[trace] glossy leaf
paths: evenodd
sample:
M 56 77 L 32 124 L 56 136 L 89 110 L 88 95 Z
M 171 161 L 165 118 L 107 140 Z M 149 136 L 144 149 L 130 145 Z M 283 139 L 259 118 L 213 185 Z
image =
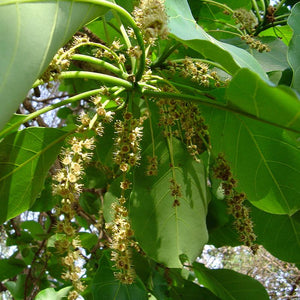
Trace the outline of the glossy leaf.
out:
M 0 36 L 1 52 L 0 63 L 1 67 L 0 72 L 0 129 L 8 121 L 10 117 L 16 110 L 20 102 L 22 102 L 35 80 L 43 73 L 55 54 L 72 36 L 79 28 L 96 17 L 105 13 L 107 8 L 86 3 L 80 3 L 73 1 L 53 1 L 22 0 L 18 1 L 5 0 L 0 2 Z
M 257 243 L 262 245 L 272 254 L 281 260 L 294 263 L 300 263 L 300 212 L 298 212 L 292 216 L 284 215 L 279 215 L 269 214 L 262 211 L 252 206 L 251 211 L 251 216 L 253 221 L 255 225 L 254 229 L 257 236 Z
M 265 300 L 270 299 L 266 291 L 263 286 L 259 282 L 252 278 L 234 271 L 225 269 L 219 269 L 215 270 L 207 269 L 204 265 L 197 263 L 193 264 L 194 271 L 199 283 L 213 292 L 217 296 L 224 300 Z
M 180 40 L 185 44 L 200 53 L 205 57 L 221 64 L 229 73 L 233 74 L 241 68 L 248 68 L 256 72 L 262 78 L 267 79 L 266 75 L 256 60 L 248 53 L 244 50 L 228 44 L 218 41 L 205 32 L 201 27 L 197 25 L 193 17 L 187 2 L 187 0 L 166 0 L 165 3 L 170 22 L 168 24 L 170 32 L 174 37 Z
M 0 201 L 1 205 L 0 218 L 0 223 L 12 218 L 29 209 L 42 189 L 47 172 L 55 160 L 59 152 L 63 141 L 68 134 L 61 130 L 49 128 L 28 128 L 5 137 L 0 143 L 0 192 L 1 196 Z
M 293 70 L 293 78 L 292 87 L 296 89 L 299 93 L 300 91 L 300 37 L 300 3 L 297 3 L 292 9 L 291 13 L 288 19 L 288 23 L 289 25 L 293 30 L 293 36 L 290 42 L 289 47 L 288 56 L 288 60 Z
M 203 165 L 195 162 L 182 146 L 178 140 L 173 140 L 173 153 L 176 166 L 173 170 L 170 167 L 170 161 L 167 144 L 164 140 L 158 139 L 155 143 L 155 153 L 158 157 L 158 176 L 146 176 L 147 156 L 152 156 L 152 147 L 151 145 L 144 151 L 140 167 L 135 170 L 133 188 L 130 201 L 130 212 L 132 223 L 136 238 L 143 249 L 154 260 L 165 264 L 169 267 L 179 267 L 182 265 L 178 256 L 186 254 L 190 261 L 193 261 L 201 251 L 207 240 L 206 217 L 208 201 L 206 191 L 205 171 Z M 172 178 L 172 172 L 174 172 L 177 183 L 181 186 L 182 198 L 179 199 L 180 205 L 178 206 L 174 205 L 174 198 L 171 194 L 170 189 L 170 181 Z
M 242 69 L 238 73 L 232 80 L 227 91 L 228 106 L 233 107 L 236 111 L 251 115 L 255 118 L 268 122 L 275 125 L 279 125 L 287 129 L 293 130 L 300 134 L 300 100 L 292 90 L 286 87 L 277 87 L 271 86 L 262 80 L 255 74 L 246 69 Z
M 210 109 L 202 108 L 208 124 L 214 153 L 223 152 L 230 164 L 234 175 L 238 181 L 238 188 L 245 192 L 253 205 L 268 212 L 278 214 L 294 214 L 300 207 L 298 185 L 300 178 L 300 164 L 299 157 L 300 153 L 296 139 L 293 135 L 267 122 L 270 122 L 291 128 L 298 132 L 300 123 L 298 118 L 299 108 L 299 100 L 287 90 L 270 87 L 246 70 L 242 70 L 232 81 L 227 93 L 228 105 L 235 109 L 231 111 L 222 111 L 214 108 Z M 247 112 L 244 117 L 238 112 Z M 245 117 L 248 113 L 251 117 Z M 262 122 L 258 118 L 266 121 Z M 257 120 L 253 117 L 257 116 Z
M 93 300 L 111 299 L 128 300 L 137 300 L 135 299 L 144 300 L 148 300 L 148 294 L 142 282 L 137 278 L 134 284 L 122 284 L 119 280 L 115 278 L 114 273 L 111 267 L 111 262 L 105 253 L 99 261 L 99 267 L 97 271 L 93 280 L 92 287 Z

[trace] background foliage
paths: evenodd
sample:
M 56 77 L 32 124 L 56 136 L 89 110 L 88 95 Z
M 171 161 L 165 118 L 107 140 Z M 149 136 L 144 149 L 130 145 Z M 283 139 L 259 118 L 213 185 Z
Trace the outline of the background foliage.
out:
M 17 299 L 76 299 L 79 295 L 86 299 L 266 299 L 279 296 L 267 292 L 259 281 L 229 269 L 211 270 L 197 260 L 206 244 L 218 247 L 244 244 L 255 253 L 260 245 L 277 258 L 288 263 L 296 274 L 300 259 L 299 179 L 300 85 L 299 56 L 300 4 L 296 1 L 245 0 L 241 1 L 185 0 L 152 0 L 134 1 L 76 0 L 69 1 L 5 0 L 0 2 L 0 162 L 1 244 L 11 249 L 2 255 L 0 266 L 1 291 Z M 296 276 L 289 297 L 295 296 L 300 276 Z

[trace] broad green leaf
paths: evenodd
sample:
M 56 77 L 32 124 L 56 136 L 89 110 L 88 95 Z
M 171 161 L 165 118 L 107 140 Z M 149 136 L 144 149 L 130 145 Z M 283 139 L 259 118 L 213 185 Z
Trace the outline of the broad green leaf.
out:
M 207 240 L 206 217 L 208 202 L 206 190 L 206 179 L 204 167 L 202 163 L 196 163 L 186 151 L 178 140 L 173 139 L 173 153 L 175 165 L 174 169 L 170 168 L 170 159 L 167 145 L 165 141 L 160 138 L 155 141 L 155 154 L 158 158 L 158 176 L 146 176 L 147 156 L 152 156 L 152 144 L 143 152 L 142 157 L 141 166 L 135 170 L 134 177 L 133 188 L 130 201 L 130 212 L 133 228 L 136 238 L 143 249 L 148 255 L 156 261 L 163 263 L 169 267 L 178 267 L 182 266 L 179 256 L 183 254 L 187 255 L 190 261 L 193 261 L 201 251 Z M 174 205 L 174 198 L 171 194 L 170 187 L 173 172 L 177 182 L 181 187 L 182 197 L 178 199 L 181 204 L 178 206 Z
M 233 74 L 241 68 L 245 67 L 257 73 L 262 78 L 266 80 L 267 79 L 266 75 L 256 60 L 248 53 L 244 50 L 228 44 L 218 41 L 205 32 L 201 27 L 197 25 L 193 17 L 187 2 L 187 0 L 166 0 L 165 3 L 167 9 L 167 13 L 169 17 L 169 22 L 168 24 L 170 32 L 174 37 L 180 40 L 185 44 L 200 53 L 205 57 L 222 65 L 229 73 Z
M 111 262 L 105 253 L 99 261 L 99 267 L 94 277 L 91 289 L 92 289 L 93 297 L 94 300 L 110 299 L 127 300 L 148 300 L 148 294 L 142 282 L 137 277 L 133 284 L 122 284 L 119 280 L 114 277 L 114 272 L 111 267 Z
M 26 264 L 21 260 L 12 258 L 10 259 L 1 259 L 0 262 L 0 280 L 3 281 L 3 280 L 11 278 L 21 273 L 21 272 L 26 266 Z
M 268 294 L 261 283 L 252 278 L 234 271 L 233 270 L 221 269 L 214 270 L 208 269 L 203 265 L 198 263 L 193 264 L 194 271 L 199 283 L 211 291 L 222 300 L 265 300 L 269 299 Z
M 260 52 L 256 50 L 251 48 L 245 41 L 241 40 L 241 38 L 237 37 L 225 40 L 228 43 L 246 50 L 259 62 L 265 72 L 278 71 L 283 71 L 289 68 L 289 65 L 287 59 L 287 52 L 288 48 L 281 40 L 276 37 L 268 36 L 259 38 L 255 38 L 260 42 L 269 46 L 270 50 L 269 52 Z
M 232 80 L 227 90 L 227 98 L 228 100 L 227 105 L 239 112 L 251 115 L 255 118 L 262 120 L 275 125 L 279 125 L 287 129 L 293 130 L 298 133 L 300 133 L 300 100 L 292 90 L 286 87 L 273 87 L 263 81 L 255 74 L 246 69 L 242 69 L 238 73 Z
M 258 34 L 261 36 L 272 36 L 281 38 L 284 43 L 288 46 L 293 34 L 293 31 L 289 25 L 285 25 L 281 26 L 277 26 L 269 28 Z
M 50 128 L 28 128 L 5 137 L 0 143 L 0 201 L 1 205 L 0 218 L 0 223 L 12 218 L 29 209 L 42 189 L 47 172 L 55 160 L 58 154 L 63 141 L 69 134 L 61 130 Z
M 54 288 L 48 288 L 43 290 L 38 293 L 35 299 L 36 300 L 59 300 L 66 299 L 67 296 L 72 287 L 65 287 L 56 292 Z
M 98 240 L 98 237 L 94 234 L 93 234 L 86 232 L 80 232 L 79 235 L 82 246 L 83 247 L 86 249 L 91 250 L 96 244 Z
M 39 240 L 43 240 L 45 237 L 45 233 L 41 224 L 38 222 L 32 220 L 30 221 L 25 221 L 21 223 L 21 228 L 23 229 L 27 229 L 31 234 L 34 239 Z
M 244 191 L 252 204 L 261 209 L 271 213 L 282 214 L 292 214 L 300 209 L 299 197 L 300 163 L 299 159 L 300 151 L 295 142 L 283 131 L 275 127 L 252 120 L 234 113 L 220 111 L 213 109 L 207 111 L 203 109 L 203 112 L 209 125 L 213 150 L 216 155 L 220 152 L 225 153 L 225 157 L 230 165 L 234 175 L 238 181 L 238 189 Z
M 292 87 L 296 89 L 299 93 L 300 91 L 300 3 L 297 3 L 293 8 L 290 15 L 288 19 L 288 25 L 292 28 L 293 32 L 293 36 L 291 40 L 289 45 L 288 58 L 289 63 L 293 70 L 293 78 Z
M 13 127 L 15 123 L 19 123 L 17 122 L 22 121 L 28 116 L 19 114 L 14 114 L 11 118 L 8 123 L 6 123 L 3 129 L 3 130 L 0 131 L 0 138 L 2 138 L 9 134 L 13 132 L 18 131 L 18 128 L 15 128 Z M 7 132 L 3 133 L 3 131 L 4 130 Z
M 251 217 L 255 225 L 254 230 L 257 236 L 257 243 L 262 245 L 272 254 L 281 260 L 294 263 L 300 263 L 300 212 L 298 212 L 292 216 L 284 215 L 279 215 L 269 214 L 262 211 L 252 206 L 251 211 Z
M 244 9 L 250 10 L 252 6 L 251 1 L 247 0 L 236 1 L 234 0 L 229 0 L 225 1 L 221 0 L 215 2 L 209 3 L 211 2 L 193 1 L 189 0 L 189 4 L 192 12 L 196 19 L 198 23 L 205 31 L 209 30 L 209 34 L 219 40 L 234 37 L 239 31 L 239 25 L 236 24 L 234 19 L 230 13 L 228 14 L 224 13 L 225 9 L 216 5 L 216 2 L 227 5 L 230 9 L 246 8 Z M 195 16 L 195 6 L 199 11 Z
M 236 246 L 241 244 L 238 239 L 238 235 L 233 225 L 233 218 L 228 213 L 228 207 L 225 200 L 219 200 L 212 196 L 212 200 L 209 204 L 207 219 L 207 224 L 208 228 L 209 238 L 208 244 L 216 245 L 216 247 L 229 246 Z
M 210 291 L 208 289 L 204 288 L 199 285 L 187 280 L 183 280 L 183 286 L 172 286 L 170 294 L 171 294 L 171 298 L 168 299 L 177 300 L 216 300 L 221 299 L 215 295 Z
M 20 274 L 19 276 L 18 274 L 16 281 L 8 281 L 3 284 L 7 287 L 7 288 L 13 297 L 14 300 L 24 300 L 24 290 L 26 278 L 27 276 L 24 274 Z M 29 291 L 29 289 L 28 289 L 26 297 L 28 295 Z
M 238 181 L 238 188 L 244 191 L 254 206 L 271 213 L 293 215 L 300 207 L 298 185 L 300 178 L 300 167 L 298 143 L 292 133 L 278 127 L 289 128 L 298 133 L 300 128 L 299 113 L 299 101 L 289 89 L 270 87 L 249 71 L 241 70 L 233 80 L 228 89 L 227 96 L 227 106 L 223 110 L 202 108 L 208 124 L 212 140 L 213 151 L 217 154 L 222 151 L 230 164 L 234 175 Z
M 0 38 L 1 52 L 0 63 L 1 67 L 0 72 L 0 129 L 8 121 L 13 112 L 15 112 L 19 104 L 25 97 L 35 80 L 43 73 L 57 51 L 61 47 L 66 43 L 79 28 L 96 17 L 105 13 L 107 8 L 86 3 L 79 3 L 74 1 L 52 0 L 47 1 L 27 0 L 5 0 L 0 2 Z

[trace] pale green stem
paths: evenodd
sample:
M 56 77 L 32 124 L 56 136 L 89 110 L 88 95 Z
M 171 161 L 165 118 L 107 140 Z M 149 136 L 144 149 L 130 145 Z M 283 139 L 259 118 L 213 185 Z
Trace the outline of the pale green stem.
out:
M 256 13 L 257 19 L 258 17 L 259 22 L 262 22 L 262 18 L 260 14 L 260 13 L 256 0 L 250 0 L 252 1 L 252 5 Z
M 89 3 L 93 4 L 107 7 L 113 9 L 121 16 L 125 18 L 134 31 L 135 34 L 139 45 L 142 52 L 142 54 L 140 58 L 138 69 L 136 74 L 135 75 L 137 83 L 141 78 L 144 72 L 145 66 L 145 48 L 143 39 L 142 35 L 133 18 L 132 17 L 126 10 L 119 6 L 111 2 L 106 1 L 102 0 L 73 0 L 76 2 Z
M 127 34 L 126 30 L 119 17 L 116 13 L 115 16 L 119 24 L 120 31 L 123 37 L 127 47 L 127 49 L 130 49 L 132 46 L 131 42 Z M 134 73 L 136 68 L 136 58 L 131 56 L 132 73 Z
M 94 72 L 82 71 L 67 71 L 61 73 L 58 78 L 61 79 L 75 78 L 73 79 L 80 78 L 96 80 L 106 83 L 111 84 L 115 86 L 116 85 L 122 86 L 129 90 L 133 89 L 133 84 L 123 79 L 116 77 L 104 74 L 102 74 Z
M 286 1 L 287 0 L 281 0 L 279 4 L 276 6 L 276 10 L 278 11 Z
M 97 58 L 86 55 L 78 54 L 76 54 L 71 57 L 72 60 L 84 61 L 89 63 L 98 65 L 115 74 L 120 76 L 125 79 L 128 77 L 128 74 L 123 72 L 122 70 L 109 63 L 104 61 Z
M 25 118 L 13 124 L 9 127 L 1 131 L 0 136 L 0 137 L 6 134 L 12 130 L 33 119 L 41 115 L 59 107 L 84 99 L 99 93 L 103 90 L 101 89 L 96 89 L 86 92 L 82 93 L 65 100 L 52 104 L 34 112 L 30 114 Z
M 266 14 L 266 10 L 265 1 L 264 0 L 260 0 L 260 1 L 262 8 L 263 11 L 265 15 Z
M 276 15 L 275 20 L 278 20 L 286 18 L 290 16 L 290 14 L 285 14 L 277 16 Z
M 233 12 L 233 10 L 228 6 L 224 4 L 217 2 L 216 2 L 212 0 L 201 0 L 201 2 L 204 2 L 209 3 L 213 5 L 217 6 L 225 10 L 226 10 L 232 14 Z

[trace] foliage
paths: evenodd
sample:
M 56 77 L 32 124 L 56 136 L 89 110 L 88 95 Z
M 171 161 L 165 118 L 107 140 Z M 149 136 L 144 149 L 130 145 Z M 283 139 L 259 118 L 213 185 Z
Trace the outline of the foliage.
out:
M 260 244 L 282 261 L 300 264 L 300 208 L 298 185 L 300 178 L 299 136 L 300 132 L 299 21 L 299 2 L 282 0 L 273 7 L 268 0 L 215 0 L 145 0 L 137 1 L 77 0 L 59 1 L 21 0 L 5 0 L 0 3 L 1 68 L 0 73 L 0 190 L 2 234 L 7 246 L 16 246 L 1 262 L 1 291 L 8 290 L 15 299 L 77 299 L 79 295 L 88 299 L 268 299 L 268 294 L 260 282 L 231 270 L 211 270 L 195 261 L 207 243 L 217 246 L 244 244 L 255 254 Z M 42 98 L 43 91 L 50 91 L 55 97 Z M 29 220 L 23 216 L 24 211 L 34 212 Z M 58 122 L 47 125 L 54 116 Z M 60 91 L 52 92 L 57 85 Z

